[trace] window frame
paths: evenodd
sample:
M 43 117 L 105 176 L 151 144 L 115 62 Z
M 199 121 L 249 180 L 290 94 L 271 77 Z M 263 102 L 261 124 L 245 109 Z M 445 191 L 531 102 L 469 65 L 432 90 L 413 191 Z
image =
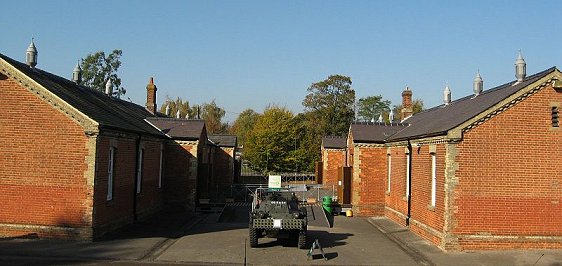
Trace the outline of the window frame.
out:
M 437 177 L 436 175 L 437 171 L 436 166 L 437 168 L 436 161 L 436 155 L 435 153 L 431 153 L 431 165 L 432 169 L 431 174 L 431 194 L 430 205 L 431 207 L 435 207 L 436 205 L 436 181 Z

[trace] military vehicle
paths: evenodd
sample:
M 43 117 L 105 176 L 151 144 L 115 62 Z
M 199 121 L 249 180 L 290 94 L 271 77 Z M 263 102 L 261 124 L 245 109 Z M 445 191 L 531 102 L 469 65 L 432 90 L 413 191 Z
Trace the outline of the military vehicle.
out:
M 304 249 L 307 241 L 307 218 L 306 207 L 299 208 L 298 200 L 294 193 L 286 189 L 268 189 L 258 188 L 253 195 L 252 208 L 249 221 L 249 235 L 251 247 L 257 247 L 259 238 L 267 237 L 274 238 L 287 238 L 295 240 L 298 248 Z

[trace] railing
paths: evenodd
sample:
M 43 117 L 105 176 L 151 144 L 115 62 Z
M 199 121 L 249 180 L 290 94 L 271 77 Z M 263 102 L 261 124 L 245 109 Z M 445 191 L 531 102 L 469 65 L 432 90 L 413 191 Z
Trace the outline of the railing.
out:
M 210 201 L 214 203 L 239 202 L 250 202 L 252 199 L 252 195 L 258 187 L 267 188 L 267 184 L 218 184 L 212 192 L 210 196 Z M 305 202 L 313 199 L 320 202 L 324 196 L 329 196 L 335 199 L 337 192 L 336 187 L 332 185 L 325 187 L 321 184 L 307 184 L 291 182 L 284 182 L 283 187 L 291 187 L 306 186 L 306 190 L 301 188 L 295 190 L 295 194 L 301 201 Z

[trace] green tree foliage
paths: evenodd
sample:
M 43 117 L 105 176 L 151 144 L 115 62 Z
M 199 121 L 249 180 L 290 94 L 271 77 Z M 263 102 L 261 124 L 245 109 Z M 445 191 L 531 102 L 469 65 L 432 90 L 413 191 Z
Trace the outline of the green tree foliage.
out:
M 216 105 L 214 98 L 210 103 L 206 103 L 201 106 L 201 117 L 205 122 L 207 130 L 209 134 L 217 134 L 224 133 L 228 132 L 228 124 L 221 122 L 227 112 L 224 109 Z
M 266 174 L 273 172 L 284 172 L 294 167 L 296 159 L 295 156 L 295 139 L 294 134 L 295 130 L 292 122 L 293 114 L 284 107 L 270 106 L 265 109 L 264 114 L 259 116 L 254 125 L 253 129 L 247 137 L 246 143 L 244 149 L 244 157 L 250 164 L 253 169 Z
M 412 101 L 413 109 L 413 114 L 415 114 L 423 111 L 424 109 L 424 104 L 422 99 L 416 99 Z M 398 104 L 400 105 L 396 105 L 393 107 L 393 111 L 395 115 L 395 120 L 399 120 L 400 118 L 401 111 L 403 107 L 402 104 Z
M 251 109 L 247 109 L 240 113 L 238 117 L 234 122 L 230 130 L 231 133 L 237 135 L 239 145 L 244 145 L 246 141 L 248 134 L 252 131 L 255 123 L 260 115 Z
M 180 118 L 186 118 L 186 116 L 190 118 L 193 117 L 192 108 L 190 108 L 188 100 L 184 100 L 179 97 L 176 98 L 176 100 L 173 100 L 167 96 L 166 95 L 166 99 L 160 108 L 160 112 L 164 114 L 166 114 L 166 110 L 169 105 L 169 117 L 177 117 L 177 112 L 179 109 L 180 113 Z
M 391 104 L 390 100 L 384 100 L 380 94 L 376 96 L 372 96 L 364 97 L 359 99 L 357 105 L 358 109 L 357 110 L 357 115 L 360 120 L 367 121 L 374 119 L 376 120 L 381 114 L 387 118 L 387 115 L 390 109 L 390 104 Z
M 306 112 L 312 112 L 317 114 L 317 126 L 321 127 L 323 135 L 335 135 L 342 136 L 346 134 L 349 128 L 350 123 L 354 120 L 354 114 L 355 92 L 351 87 L 352 82 L 350 77 L 339 75 L 331 75 L 325 80 L 312 84 L 308 89 L 309 94 L 305 98 L 302 103 Z
M 311 112 L 306 113 L 302 113 L 295 116 L 293 120 L 294 130 L 294 136 L 296 140 L 296 146 L 297 148 L 293 157 L 295 158 L 295 172 L 306 172 L 310 173 L 314 172 L 314 163 L 320 159 L 320 151 L 321 141 L 323 134 L 321 128 L 317 126 L 315 121 L 320 120 L 319 114 Z
M 122 50 L 114 50 L 107 56 L 102 50 L 93 54 L 88 54 L 85 58 L 81 60 L 82 76 L 82 84 L 102 92 L 105 92 L 105 85 L 110 78 L 113 86 L 114 95 L 118 97 L 125 94 L 126 90 L 121 85 L 121 79 L 118 77 L 117 72 L 121 64 L 120 58 L 122 54 Z

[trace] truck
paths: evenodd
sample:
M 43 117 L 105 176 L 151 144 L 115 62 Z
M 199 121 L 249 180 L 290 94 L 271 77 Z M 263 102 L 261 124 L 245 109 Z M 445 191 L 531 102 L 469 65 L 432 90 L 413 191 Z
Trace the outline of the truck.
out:
M 299 206 L 299 201 L 295 194 L 288 189 L 274 189 L 258 188 L 253 194 L 252 205 L 249 222 L 249 240 L 251 247 L 258 247 L 258 238 L 287 238 L 295 240 L 298 248 L 305 249 L 307 238 L 307 215 L 306 208 Z

